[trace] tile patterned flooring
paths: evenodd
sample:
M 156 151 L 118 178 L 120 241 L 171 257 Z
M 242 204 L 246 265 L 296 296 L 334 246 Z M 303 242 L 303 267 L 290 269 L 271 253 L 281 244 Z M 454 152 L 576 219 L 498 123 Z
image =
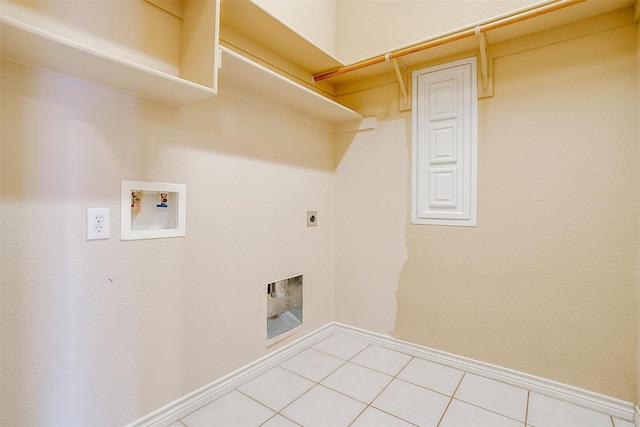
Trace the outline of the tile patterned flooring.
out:
M 170 427 L 348 427 L 405 427 L 414 426 L 437 427 L 633 427 L 633 423 L 538 394 L 524 389 L 398 352 L 334 334 L 170 425 Z

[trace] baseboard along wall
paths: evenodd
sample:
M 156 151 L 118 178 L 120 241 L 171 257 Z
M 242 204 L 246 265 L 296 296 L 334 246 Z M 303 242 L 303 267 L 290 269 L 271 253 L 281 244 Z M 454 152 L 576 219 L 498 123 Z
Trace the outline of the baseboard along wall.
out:
M 374 345 L 398 351 L 427 360 L 470 372 L 533 391 L 537 393 L 576 404 L 580 406 L 629 421 L 635 422 L 635 427 L 640 427 L 640 408 L 632 403 L 543 378 L 468 358 L 400 340 L 386 335 L 376 333 L 334 322 L 324 326 L 279 349 L 274 351 L 255 361 L 133 422 L 125 427 L 165 427 L 201 407 L 267 371 L 333 334 L 340 335 Z

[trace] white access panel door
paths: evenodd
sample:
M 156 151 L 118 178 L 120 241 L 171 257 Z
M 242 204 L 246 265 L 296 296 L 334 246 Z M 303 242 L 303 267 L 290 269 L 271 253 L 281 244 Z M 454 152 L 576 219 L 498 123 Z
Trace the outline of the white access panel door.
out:
M 432 224 L 476 226 L 477 140 L 477 85 L 476 57 L 415 71 L 413 73 L 413 171 L 412 222 L 418 224 Z

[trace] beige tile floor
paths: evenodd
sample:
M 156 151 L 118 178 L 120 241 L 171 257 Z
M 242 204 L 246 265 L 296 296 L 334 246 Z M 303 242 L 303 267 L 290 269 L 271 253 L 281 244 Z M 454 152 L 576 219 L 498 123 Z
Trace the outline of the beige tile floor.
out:
M 296 427 L 403 427 L 408 426 L 443 427 L 633 427 L 632 423 L 497 381 L 398 352 L 368 344 L 338 335 L 332 335 L 174 423 L 169 427 Z

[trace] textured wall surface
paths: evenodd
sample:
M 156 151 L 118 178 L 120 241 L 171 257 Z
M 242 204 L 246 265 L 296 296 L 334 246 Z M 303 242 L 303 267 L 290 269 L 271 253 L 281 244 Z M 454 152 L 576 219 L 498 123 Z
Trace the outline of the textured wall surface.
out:
M 406 254 L 407 259 L 402 268 L 383 263 L 369 263 L 366 273 L 339 262 L 336 269 L 336 296 L 363 294 L 348 304 L 337 298 L 336 317 L 366 328 L 386 332 L 371 315 L 357 313 L 369 310 L 386 313 L 397 303 L 394 335 L 407 340 L 581 387 L 630 401 L 636 401 L 636 321 L 638 166 L 638 69 L 636 55 L 636 25 L 625 19 L 606 24 L 611 29 L 580 38 L 566 33 L 565 41 L 548 44 L 549 33 L 509 43 L 508 48 L 494 47 L 501 56 L 494 61 L 495 96 L 479 102 L 478 227 L 463 227 L 411 225 L 408 211 L 397 208 L 386 192 L 394 184 L 380 185 L 381 191 L 364 192 L 361 188 L 337 198 L 336 212 L 352 206 L 375 206 L 376 216 L 389 219 L 385 227 L 355 230 L 344 239 L 338 233 L 336 247 L 346 246 L 361 259 L 395 260 Z M 355 142 L 346 148 L 338 168 L 336 187 L 340 188 L 357 176 L 368 176 L 373 164 L 386 156 L 390 163 L 380 162 L 379 173 L 395 179 L 403 173 L 406 185 L 394 185 L 409 198 L 411 163 L 396 164 L 410 146 L 410 113 L 398 113 L 397 89 L 394 85 L 343 96 L 343 101 L 392 124 L 403 123 L 407 131 L 388 135 L 385 126 L 373 131 L 390 139 L 364 150 Z M 368 278 L 397 275 L 397 282 L 383 284 Z M 390 246 L 370 244 L 390 231 Z M 400 216 L 404 216 L 404 229 L 396 227 Z M 404 238 L 406 247 L 398 249 L 397 239 Z M 397 301 L 387 297 L 397 290 Z
M 118 57 L 174 75 L 179 75 L 180 60 L 181 20 L 146 1 L 121 1 L 117 2 L 105 1 L 59 1 L 36 0 L 32 1 L 3 1 L 2 6 L 5 16 L 27 22 L 39 29 L 69 40 L 79 40 L 87 48 L 108 52 Z
M 330 55 L 335 57 L 336 47 L 336 1 L 332 0 L 316 0 L 294 1 L 270 0 L 254 0 L 254 2 L 277 19 L 300 35 L 314 44 Z
M 7 62 L 2 64 L 2 162 L 0 228 L 2 238 L 1 267 L 2 425 L 13 426 L 76 426 L 124 425 L 266 354 L 266 285 L 271 281 L 304 274 L 304 329 L 290 339 L 321 327 L 333 319 L 334 175 L 334 136 L 316 128 L 223 96 L 178 109 L 54 74 Z M 182 183 L 187 185 L 187 237 L 138 241 L 120 241 L 120 183 L 122 179 Z M 85 241 L 85 208 L 108 207 L 111 213 L 111 239 L 104 241 Z M 318 227 L 306 228 L 306 210 L 318 210 Z
M 365 327 L 385 333 L 392 333 L 394 326 L 396 313 L 394 284 L 398 282 L 400 271 L 407 257 L 404 235 L 405 219 L 409 208 L 409 200 L 407 196 L 406 165 L 409 160 L 406 143 L 407 131 L 403 120 L 378 121 L 375 131 L 366 131 L 355 135 L 342 135 L 338 137 L 337 149 L 338 163 L 336 171 L 336 240 L 336 275 L 335 304 L 338 321 L 351 325 Z
M 539 2 L 535 0 L 510 0 L 506 1 L 494 0 L 471 1 L 463 0 L 423 0 L 419 1 L 407 0 L 382 1 L 376 0 L 338 0 L 336 8 L 336 56 L 347 63 L 353 62 L 390 51 L 442 33 L 449 32 L 459 28 L 477 23 Z
M 638 394 L 638 241 L 639 78 L 637 25 L 609 20 L 603 28 L 568 34 L 561 42 L 545 33 L 495 46 L 495 96 L 480 101 L 478 227 L 463 228 L 410 225 L 411 113 L 398 111 L 398 88 L 395 84 L 346 95 L 341 100 L 380 121 L 375 130 L 335 137 L 304 119 L 246 93 L 221 88 L 224 95 L 178 109 L 39 70 L 3 61 L 1 77 L 0 267 L 1 425 L 49 426 L 52 419 L 64 426 L 124 425 L 266 354 L 266 283 L 304 274 L 304 329 L 286 342 L 335 320 L 636 402 Z M 122 179 L 185 183 L 187 187 L 187 238 L 124 242 L 119 240 L 120 183 Z M 337 2 L 336 17 L 359 16 L 359 25 L 346 28 L 348 21 L 336 22 L 338 39 L 345 42 L 342 59 L 356 59 L 423 37 L 424 22 L 408 22 L 419 2 L 374 2 Z M 111 211 L 111 240 L 85 241 L 85 208 L 108 207 Z M 162 45 L 156 54 L 142 59 L 171 71 L 176 67 L 175 46 Z M 97 19 L 96 25 L 74 22 L 99 45 L 113 21 Z M 513 8 L 514 2 L 480 2 L 488 17 L 501 12 L 491 6 Z M 306 210 L 318 210 L 318 228 L 305 228 Z M 385 17 L 403 24 L 374 26 Z M 460 24 L 442 19 L 443 31 Z M 73 21 L 72 10 L 57 11 Z M 476 21 L 483 16 L 455 14 Z

